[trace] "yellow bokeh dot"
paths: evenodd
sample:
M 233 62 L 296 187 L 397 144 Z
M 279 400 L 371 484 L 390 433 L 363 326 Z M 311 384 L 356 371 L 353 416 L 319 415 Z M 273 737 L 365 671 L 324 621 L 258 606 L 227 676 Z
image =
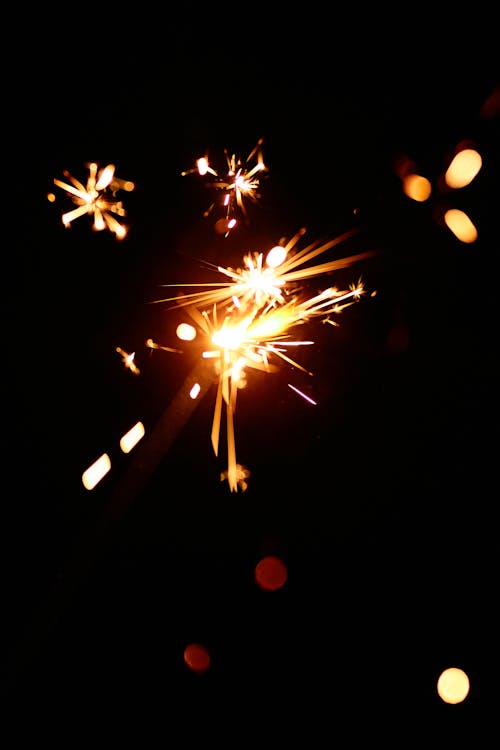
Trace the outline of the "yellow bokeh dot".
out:
M 451 704 L 458 704 L 465 700 L 469 692 L 470 684 L 467 674 L 461 669 L 456 667 L 451 667 L 444 670 L 439 677 L 437 684 L 437 690 L 439 695 L 444 702 Z

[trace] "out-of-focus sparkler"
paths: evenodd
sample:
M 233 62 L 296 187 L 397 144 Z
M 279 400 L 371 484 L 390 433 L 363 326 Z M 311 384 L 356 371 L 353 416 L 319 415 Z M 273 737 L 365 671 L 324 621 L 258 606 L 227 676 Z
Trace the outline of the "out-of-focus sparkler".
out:
M 314 341 L 291 340 L 290 331 L 301 324 L 317 319 L 336 325 L 333 319 L 348 306 L 359 300 L 364 293 L 362 281 L 343 290 L 330 286 L 311 296 L 307 296 L 302 288 L 305 281 L 314 277 L 327 274 L 373 255 L 370 251 L 314 265 L 306 264 L 352 235 L 351 231 L 325 243 L 313 242 L 301 250 L 292 252 L 306 230 L 300 230 L 290 241 L 277 245 L 270 250 L 265 259 L 263 252 L 244 256 L 244 268 L 237 269 L 217 267 L 217 271 L 228 277 L 228 281 L 211 284 L 177 284 L 172 286 L 204 286 L 203 290 L 154 302 L 173 302 L 175 307 L 183 307 L 203 336 L 209 347 L 202 352 L 202 358 L 213 360 L 217 383 L 211 438 L 214 453 L 218 456 L 223 406 L 226 412 L 227 471 L 222 473 L 221 479 L 227 479 L 231 491 L 246 488 L 249 471 L 236 461 L 234 417 L 238 390 L 246 386 L 246 370 L 251 368 L 265 372 L 275 372 L 278 368 L 274 360 L 281 360 L 311 375 L 306 369 L 289 356 L 289 349 L 303 345 L 312 345 Z
M 207 155 L 197 159 L 196 167 L 182 172 L 181 176 L 197 173 L 201 176 L 209 175 L 210 184 L 220 195 L 220 202 L 223 212 L 223 221 L 225 236 L 237 225 L 237 221 L 239 214 L 248 221 L 248 213 L 245 205 L 248 200 L 255 203 L 260 199 L 259 187 L 262 174 L 268 170 L 263 158 L 262 147 L 263 140 L 262 137 L 244 160 L 234 153 L 230 155 L 228 149 L 224 149 L 226 160 L 226 170 L 222 175 L 211 166 Z M 204 213 L 204 219 L 213 211 L 216 205 L 215 200 Z
M 117 198 L 118 190 L 132 191 L 135 187 L 133 182 L 120 179 L 115 176 L 115 167 L 112 163 L 99 170 L 97 163 L 93 162 L 86 165 L 90 171 L 85 184 L 76 178 L 65 169 L 64 174 L 68 182 L 63 181 L 56 178 L 53 183 L 68 193 L 77 207 L 63 214 L 62 222 L 68 228 L 74 220 L 84 215 L 93 215 L 93 227 L 97 232 L 107 228 L 119 239 L 123 239 L 127 233 L 127 227 L 115 217 L 125 217 L 126 213 L 122 201 Z

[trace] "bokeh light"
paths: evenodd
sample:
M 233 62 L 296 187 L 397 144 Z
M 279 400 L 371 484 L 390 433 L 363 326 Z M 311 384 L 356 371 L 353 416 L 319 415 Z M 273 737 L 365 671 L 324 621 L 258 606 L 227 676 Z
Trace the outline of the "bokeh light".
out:
M 466 244 L 472 244 L 477 240 L 478 232 L 475 226 L 466 213 L 458 209 L 457 208 L 446 210 L 443 217 L 446 225 L 455 236 L 457 239 Z
M 86 489 L 91 490 L 95 488 L 95 487 L 111 469 L 111 462 L 109 456 L 105 453 L 85 470 L 82 475 L 82 483 Z
M 472 182 L 480 170 L 482 165 L 482 160 L 480 154 L 474 149 L 467 148 L 459 151 L 453 159 L 448 168 L 445 174 L 445 181 L 448 187 L 455 189 L 464 187 Z
M 257 564 L 254 571 L 254 575 L 255 581 L 260 588 L 265 591 L 275 591 L 281 589 L 286 583 L 288 575 L 286 566 L 282 559 L 272 554 L 261 559 Z
M 209 669 L 211 661 L 208 649 L 200 643 L 189 643 L 184 650 L 184 662 L 191 671 L 199 674 L 204 673 Z
M 443 701 L 449 704 L 457 704 L 463 702 L 469 693 L 470 686 L 469 679 L 464 670 L 456 667 L 451 667 L 444 670 L 440 675 L 437 684 L 437 690 L 439 695 Z

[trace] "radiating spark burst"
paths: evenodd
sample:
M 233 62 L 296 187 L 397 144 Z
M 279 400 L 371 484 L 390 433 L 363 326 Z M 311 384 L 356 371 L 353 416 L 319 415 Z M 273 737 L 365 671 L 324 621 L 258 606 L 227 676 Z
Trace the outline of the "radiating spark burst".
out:
M 93 229 L 101 231 L 107 228 L 119 239 L 123 239 L 127 235 L 128 228 L 115 217 L 125 217 L 126 213 L 122 201 L 117 198 L 118 190 L 132 191 L 135 187 L 133 182 L 120 179 L 115 176 L 115 165 L 109 164 L 100 170 L 97 163 L 92 162 L 87 165 L 89 172 L 85 185 L 66 170 L 62 173 L 70 182 L 64 182 L 56 178 L 53 182 L 69 194 L 77 208 L 62 214 L 62 221 L 65 227 L 69 227 L 72 221 L 84 215 L 93 215 Z
M 249 368 L 269 373 L 277 371 L 278 367 L 274 360 L 281 360 L 308 374 L 313 375 L 288 355 L 290 348 L 313 344 L 313 341 L 293 340 L 289 337 L 291 329 L 317 318 L 334 324 L 330 316 L 337 316 L 348 306 L 359 300 L 365 291 L 361 281 L 343 290 L 331 286 L 312 296 L 305 296 L 298 284 L 315 276 L 326 274 L 373 255 L 370 251 L 313 266 L 304 265 L 354 233 L 349 232 L 323 244 L 313 242 L 293 255 L 288 255 L 305 232 L 301 229 L 289 242 L 279 248 L 286 252 L 280 253 L 281 263 L 264 264 L 262 254 L 245 255 L 245 269 L 236 271 L 217 267 L 218 271 L 229 277 L 231 281 L 216 285 L 216 289 L 156 301 L 171 301 L 185 309 L 210 345 L 201 356 L 213 360 L 217 381 L 217 389 L 212 423 L 211 440 L 214 453 L 218 457 L 223 406 L 226 412 L 226 435 L 228 468 L 221 478 L 227 478 L 231 492 L 247 486 L 248 470 L 236 461 L 234 417 L 239 389 L 246 387 L 246 372 Z
M 290 294 L 290 284 L 296 285 L 308 279 L 348 267 L 353 263 L 374 255 L 372 250 L 315 265 L 306 265 L 315 258 L 350 238 L 356 233 L 356 229 L 350 230 L 339 236 L 326 242 L 314 241 L 299 251 L 293 252 L 299 241 L 306 231 L 303 227 L 288 241 L 272 247 L 265 257 L 263 253 L 249 253 L 243 257 L 244 268 L 236 269 L 213 266 L 216 271 L 227 277 L 230 281 L 218 282 L 169 284 L 164 286 L 171 288 L 180 287 L 184 288 L 203 287 L 200 291 L 159 299 L 154 302 L 175 302 L 177 306 L 216 304 L 231 311 L 236 308 L 243 313 L 250 309 L 272 307 L 285 304 Z M 275 257 L 279 257 L 279 262 L 275 262 Z
M 247 201 L 257 203 L 261 196 L 259 192 L 261 178 L 268 170 L 263 158 L 262 147 L 263 140 L 261 137 L 244 161 L 234 153 L 230 155 L 228 149 L 223 149 L 226 160 L 226 171 L 222 175 L 209 164 L 208 156 L 199 157 L 196 162 L 196 167 L 182 172 L 181 176 L 197 173 L 201 176 L 210 175 L 210 184 L 220 195 L 225 232 L 226 237 L 237 224 L 238 216 L 242 216 L 244 220 L 248 220 Z M 208 217 L 217 205 L 215 200 L 204 213 L 204 218 Z

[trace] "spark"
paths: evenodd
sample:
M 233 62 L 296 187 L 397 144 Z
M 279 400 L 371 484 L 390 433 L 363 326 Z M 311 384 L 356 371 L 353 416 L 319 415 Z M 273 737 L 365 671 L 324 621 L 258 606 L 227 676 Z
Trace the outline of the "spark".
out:
M 224 149 L 225 161 L 225 170 L 223 174 L 210 165 L 208 155 L 197 158 L 196 167 L 181 172 L 181 176 L 197 173 L 201 176 L 210 175 L 209 186 L 213 187 L 221 195 L 222 217 L 223 230 L 227 237 L 231 229 L 235 227 L 239 216 L 248 221 L 247 201 L 257 203 L 261 196 L 259 191 L 262 174 L 269 170 L 264 162 L 262 148 L 263 138 L 260 138 L 245 160 L 234 153 L 230 154 L 227 148 Z M 208 217 L 217 205 L 215 200 L 204 213 L 204 218 Z
M 162 350 L 175 353 L 182 353 L 182 350 L 166 346 L 159 345 L 159 344 L 153 341 L 150 337 L 146 342 L 146 347 L 155 350 Z
M 250 474 L 249 470 L 244 466 L 240 464 L 236 464 L 229 469 L 220 473 L 220 480 L 223 481 L 227 479 L 230 486 L 233 487 L 239 487 L 243 493 L 248 487 L 248 483 L 246 480 L 249 478 Z
M 140 374 L 140 370 L 136 365 L 134 361 L 135 357 L 135 352 L 128 353 L 118 346 L 117 345 L 116 350 L 122 357 L 122 361 L 126 368 L 130 370 L 133 374 L 138 375 Z
M 299 395 L 310 403 L 317 406 L 317 402 L 312 399 L 290 383 L 288 383 L 288 386 Z
M 68 170 L 62 172 L 69 182 L 65 182 L 56 178 L 53 183 L 69 194 L 77 208 L 62 214 L 62 221 L 65 227 L 69 227 L 74 220 L 84 215 L 93 215 L 93 230 L 101 231 L 107 228 L 114 233 L 117 239 L 123 239 L 127 233 L 127 227 L 115 217 L 125 217 L 126 213 L 122 201 L 117 198 L 118 190 L 132 191 L 135 187 L 133 182 L 120 179 L 115 176 L 115 167 L 112 163 L 99 170 L 97 163 L 92 162 L 87 165 L 89 173 L 85 184 L 73 176 Z
M 231 492 L 247 487 L 248 470 L 237 462 L 236 453 L 234 416 L 236 411 L 238 391 L 247 386 L 247 371 L 252 369 L 267 373 L 277 372 L 280 360 L 310 375 L 314 374 L 290 356 L 290 349 L 313 345 L 313 341 L 290 338 L 292 329 L 318 318 L 333 324 L 331 316 L 338 316 L 348 306 L 358 301 L 364 293 L 364 286 L 361 280 L 345 289 L 330 286 L 311 296 L 304 294 L 303 282 L 317 276 L 327 274 L 373 255 L 370 251 L 311 266 L 307 264 L 354 233 L 348 232 L 324 243 L 312 242 L 301 250 L 292 252 L 306 230 L 300 230 L 288 243 L 273 247 L 267 257 L 279 257 L 278 261 L 264 262 L 262 253 L 249 254 L 244 257 L 244 267 L 235 271 L 229 268 L 216 267 L 218 271 L 229 278 L 228 282 L 207 285 L 197 284 L 185 286 L 207 286 L 211 289 L 155 301 L 174 302 L 173 307 L 183 307 L 203 336 L 207 346 L 202 353 L 202 357 L 213 362 L 217 385 L 212 422 L 211 441 L 215 456 L 219 455 L 222 421 L 224 407 L 228 467 L 221 477 L 227 479 Z

